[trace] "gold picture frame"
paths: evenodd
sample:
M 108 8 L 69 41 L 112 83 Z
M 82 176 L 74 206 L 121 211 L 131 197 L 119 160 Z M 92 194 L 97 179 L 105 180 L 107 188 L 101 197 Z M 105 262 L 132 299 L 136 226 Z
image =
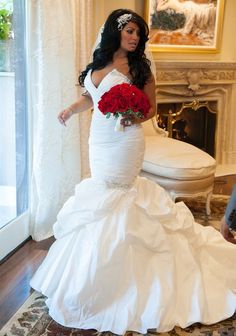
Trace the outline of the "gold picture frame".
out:
M 222 32 L 225 0 L 146 0 L 145 17 L 150 30 L 149 39 L 149 47 L 152 52 L 158 52 L 205 53 L 216 53 L 220 51 L 220 47 Z

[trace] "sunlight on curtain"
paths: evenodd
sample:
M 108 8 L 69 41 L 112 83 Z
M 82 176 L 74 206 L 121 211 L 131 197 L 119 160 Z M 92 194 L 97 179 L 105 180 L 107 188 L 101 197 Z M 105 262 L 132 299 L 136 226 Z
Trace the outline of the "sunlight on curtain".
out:
M 31 194 L 31 235 L 36 240 L 44 239 L 52 235 L 52 228 L 59 210 L 67 198 L 73 194 L 75 185 L 81 179 L 80 158 L 80 129 L 78 116 L 73 116 L 65 128 L 58 123 L 57 116 L 59 112 L 77 99 L 80 89 L 74 85 L 77 83 L 78 66 L 76 50 L 76 40 L 85 36 L 86 27 L 83 27 L 83 32 L 75 34 L 76 20 L 84 19 L 83 13 L 79 14 L 77 8 L 80 3 L 85 5 L 90 1 L 64 0 L 30 0 L 29 5 L 29 33 L 30 47 L 29 51 L 30 63 L 30 89 L 31 99 L 29 113 L 32 119 L 32 156 L 33 160 Z
M 98 33 L 93 31 L 95 27 L 93 11 L 94 12 L 93 4 L 93 0 L 75 0 L 75 10 L 77 19 L 76 22 L 76 54 L 78 74 L 82 70 L 84 70 L 86 66 L 90 61 L 91 52 L 94 41 L 94 34 Z M 81 139 L 80 143 L 81 161 L 81 173 L 82 177 L 87 177 L 90 173 L 88 159 L 88 142 L 89 130 L 91 119 L 91 111 L 79 114 L 80 126 L 80 131 Z

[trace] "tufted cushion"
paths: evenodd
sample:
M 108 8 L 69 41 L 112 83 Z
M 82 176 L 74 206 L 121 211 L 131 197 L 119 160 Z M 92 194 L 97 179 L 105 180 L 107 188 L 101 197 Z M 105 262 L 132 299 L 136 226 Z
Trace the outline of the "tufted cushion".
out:
M 194 146 L 184 142 L 170 138 L 158 136 L 145 136 L 146 148 L 142 170 L 155 175 L 182 180 L 201 179 L 215 174 L 216 164 L 215 159 L 205 152 Z

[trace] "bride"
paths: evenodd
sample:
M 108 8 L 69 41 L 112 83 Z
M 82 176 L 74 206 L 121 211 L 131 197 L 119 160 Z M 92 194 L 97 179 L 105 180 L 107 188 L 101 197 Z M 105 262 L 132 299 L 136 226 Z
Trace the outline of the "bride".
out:
M 50 314 L 55 321 L 67 327 L 108 331 L 121 335 L 128 331 L 146 333 L 148 329 L 155 329 L 159 332 L 166 332 L 177 326 L 184 328 L 196 322 L 211 324 L 232 316 L 236 308 L 236 246 L 224 240 L 220 233 L 211 227 L 203 227 L 195 222 L 191 213 L 183 202 L 174 203 L 163 189 L 155 183 L 138 176 L 142 163 L 144 151 L 144 137 L 141 123 L 145 120 L 136 117 L 120 119 L 125 131 L 121 132 L 114 131 L 116 121 L 112 118 L 107 119 L 98 109 L 98 103 L 102 95 L 116 84 L 131 83 L 146 93 L 151 105 L 147 119 L 155 115 L 155 81 L 150 69 L 150 63 L 144 54 L 145 43 L 148 39 L 148 26 L 142 18 L 131 10 L 120 9 L 112 12 L 105 23 L 100 42 L 93 54 L 93 60 L 79 76 L 79 83 L 87 89 L 79 100 L 59 114 L 59 120 L 63 125 L 73 115 L 94 106 L 94 110 L 89 139 L 91 175 L 76 186 L 75 195 L 68 199 L 59 213 L 54 228 L 55 241 L 42 264 L 31 281 L 31 286 L 46 296 Z

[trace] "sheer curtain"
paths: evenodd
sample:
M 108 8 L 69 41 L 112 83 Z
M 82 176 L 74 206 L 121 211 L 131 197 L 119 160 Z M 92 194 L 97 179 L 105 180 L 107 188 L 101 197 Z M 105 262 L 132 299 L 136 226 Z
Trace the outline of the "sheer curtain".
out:
M 94 33 L 97 34 L 97 31 L 94 32 L 94 17 L 93 13 L 94 9 L 93 4 L 93 0 L 87 1 L 81 1 L 75 0 L 75 10 L 77 19 L 76 22 L 76 51 L 77 67 L 79 71 L 85 68 L 90 61 L 92 47 L 94 43 Z M 91 119 L 91 111 L 88 112 L 79 115 L 79 120 L 81 140 L 80 142 L 81 164 L 81 177 L 87 177 L 90 173 L 88 158 L 88 140 L 89 130 Z
M 29 68 L 30 115 L 32 123 L 32 177 L 30 194 L 31 204 L 31 234 L 34 240 L 42 240 L 52 235 L 52 227 L 56 219 L 56 215 L 64 202 L 74 192 L 74 186 L 81 180 L 81 152 L 80 117 L 76 115 L 71 118 L 65 127 L 61 126 L 57 120 L 58 113 L 78 98 L 80 90 L 76 85 L 78 72 L 84 67 L 85 60 L 78 59 L 78 39 L 82 42 L 85 37 L 87 6 L 92 1 L 80 0 L 30 0 L 29 5 L 29 57 L 30 61 Z M 83 29 L 79 32 L 77 21 L 82 19 L 84 23 Z M 89 49 L 88 43 L 86 40 L 85 47 Z M 84 122 L 88 128 L 87 117 Z

